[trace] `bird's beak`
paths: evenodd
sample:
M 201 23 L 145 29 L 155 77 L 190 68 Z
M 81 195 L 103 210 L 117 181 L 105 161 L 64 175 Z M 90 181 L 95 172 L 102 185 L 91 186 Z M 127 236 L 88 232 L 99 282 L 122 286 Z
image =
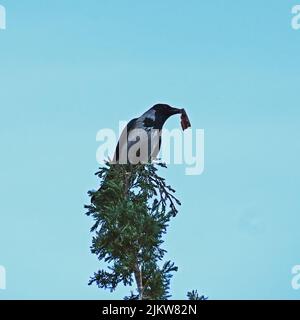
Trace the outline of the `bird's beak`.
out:
M 170 110 L 170 115 L 181 114 L 183 111 L 183 109 L 173 108 Z

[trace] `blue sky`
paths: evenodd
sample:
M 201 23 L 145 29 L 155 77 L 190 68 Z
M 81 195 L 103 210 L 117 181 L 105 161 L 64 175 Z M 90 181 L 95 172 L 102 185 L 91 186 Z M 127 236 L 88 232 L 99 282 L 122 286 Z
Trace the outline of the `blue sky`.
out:
M 95 156 L 98 145 L 95 139 L 98 130 L 105 127 L 118 128 L 118 121 L 132 119 L 158 101 L 185 107 L 191 119 L 193 127 L 205 129 L 205 170 L 201 176 L 185 176 L 183 166 L 170 165 L 163 173 L 174 188 L 183 204 L 178 215 L 171 225 L 166 240 L 167 257 L 175 262 L 179 269 L 172 282 L 173 298 L 182 299 L 188 290 L 196 289 L 214 299 L 300 299 L 300 292 L 291 288 L 291 268 L 300 262 L 300 214 L 299 189 L 300 185 L 299 82 L 300 31 L 291 29 L 291 9 L 298 1 L 233 1 L 184 0 L 144 1 L 131 0 L 121 1 L 68 1 L 26 1 L 0 0 L 7 10 L 7 29 L 0 32 L 0 195 L 0 264 L 7 269 L 7 290 L 0 292 L 0 299 L 99 299 L 122 298 L 129 290 L 121 288 L 113 294 L 87 285 L 89 276 L 100 267 L 97 258 L 89 252 L 91 220 L 84 215 L 83 204 L 88 203 L 87 190 L 97 187 L 97 181 L 93 174 L 98 169 Z M 166 126 L 171 129 L 178 126 L 178 119 L 171 119 Z

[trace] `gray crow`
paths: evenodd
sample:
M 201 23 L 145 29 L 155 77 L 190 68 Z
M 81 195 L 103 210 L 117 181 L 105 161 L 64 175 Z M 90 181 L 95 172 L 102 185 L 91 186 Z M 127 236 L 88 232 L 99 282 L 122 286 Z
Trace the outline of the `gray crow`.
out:
M 183 130 L 191 126 L 184 109 L 174 108 L 166 104 L 156 104 L 141 116 L 138 118 L 132 119 L 127 125 L 123 131 L 118 142 L 112 164 L 113 163 L 126 164 L 149 163 L 156 159 L 161 147 L 161 134 L 163 126 L 169 117 L 176 114 L 181 114 L 181 122 Z

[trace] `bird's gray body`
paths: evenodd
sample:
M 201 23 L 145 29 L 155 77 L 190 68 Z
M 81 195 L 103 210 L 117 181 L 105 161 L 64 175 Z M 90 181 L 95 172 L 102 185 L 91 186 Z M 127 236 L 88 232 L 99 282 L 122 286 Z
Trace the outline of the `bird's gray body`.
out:
M 141 116 L 141 117 L 131 120 L 124 129 L 121 135 L 117 146 L 115 155 L 113 161 L 116 163 L 125 164 L 129 163 L 133 164 L 142 163 L 147 163 L 151 162 L 156 159 L 160 149 L 161 143 L 161 129 L 155 127 L 155 120 L 156 112 L 154 109 L 150 109 Z
M 141 116 L 138 118 L 131 120 L 123 131 L 119 140 L 114 157 L 113 163 L 126 164 L 149 163 L 156 159 L 161 147 L 161 131 L 166 120 L 173 115 L 182 113 L 183 109 L 174 108 L 166 104 L 156 104 Z

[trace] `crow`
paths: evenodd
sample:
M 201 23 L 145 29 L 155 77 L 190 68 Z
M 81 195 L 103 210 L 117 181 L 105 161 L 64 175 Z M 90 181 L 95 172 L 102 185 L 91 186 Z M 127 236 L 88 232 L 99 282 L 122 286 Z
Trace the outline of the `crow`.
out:
M 156 104 L 138 118 L 132 119 L 127 125 L 123 131 L 118 142 L 113 160 L 113 163 L 126 164 L 149 163 L 156 159 L 161 147 L 161 137 L 162 129 L 167 119 L 172 116 L 177 114 L 181 114 L 181 120 L 183 131 L 190 126 L 190 122 L 184 110 L 172 107 L 167 104 Z

